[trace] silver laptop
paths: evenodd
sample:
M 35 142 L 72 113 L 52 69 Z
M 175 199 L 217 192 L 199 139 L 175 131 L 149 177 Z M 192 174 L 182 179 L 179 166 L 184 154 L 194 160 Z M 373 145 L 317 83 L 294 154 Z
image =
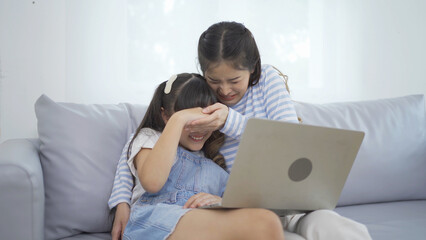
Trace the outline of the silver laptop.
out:
M 248 122 L 244 131 L 221 204 L 206 206 L 202 208 L 265 208 L 286 213 L 293 212 L 304 212 L 321 209 L 334 209 L 340 196 L 342 190 L 364 137 L 364 132 L 316 126 L 252 118 Z

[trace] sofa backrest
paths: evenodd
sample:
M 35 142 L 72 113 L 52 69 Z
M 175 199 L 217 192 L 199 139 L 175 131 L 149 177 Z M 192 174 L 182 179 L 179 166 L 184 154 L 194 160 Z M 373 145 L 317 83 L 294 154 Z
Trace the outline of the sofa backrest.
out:
M 112 226 L 113 214 L 108 207 L 107 203 L 110 196 L 118 161 L 122 153 L 123 148 L 131 134 L 135 131 L 145 112 L 147 106 L 134 104 L 87 104 L 64 103 L 55 102 L 43 94 L 35 103 L 35 110 L 38 122 L 38 130 L 40 146 L 40 160 L 43 172 L 45 191 L 45 239 L 59 239 L 82 233 L 109 232 Z
M 112 212 L 108 208 L 107 202 L 111 193 L 117 162 L 130 135 L 134 132 L 146 111 L 147 106 L 134 104 L 94 104 L 90 105 L 54 102 L 43 94 L 35 104 L 40 144 L 40 157 L 44 178 L 46 202 L 45 213 L 45 239 L 64 238 L 84 232 L 92 233 L 110 231 L 113 218 Z M 315 104 L 296 102 L 296 111 L 305 124 L 360 130 L 366 133 L 365 138 L 340 198 L 339 205 L 415 199 L 426 199 L 426 127 L 424 98 L 420 95 L 399 98 L 361 102 L 324 104 Z
M 365 137 L 345 185 L 337 206 L 368 203 L 404 200 L 426 199 L 426 131 L 425 102 L 423 94 L 396 98 L 368 101 L 331 103 L 327 104 L 315 104 L 299 102 L 295 103 L 297 114 L 302 119 L 303 124 L 307 124 L 364 131 Z

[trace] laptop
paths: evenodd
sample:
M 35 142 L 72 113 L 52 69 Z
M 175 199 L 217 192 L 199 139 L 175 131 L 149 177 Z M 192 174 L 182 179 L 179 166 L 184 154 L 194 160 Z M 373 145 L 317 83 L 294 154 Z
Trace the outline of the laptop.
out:
M 284 122 L 265 119 L 253 118 L 248 120 L 246 127 L 241 139 L 237 153 L 221 203 L 202 207 L 203 208 L 264 208 L 285 214 L 301 212 L 307 212 L 320 209 L 335 209 L 342 190 L 364 137 L 364 132 L 357 131 Z

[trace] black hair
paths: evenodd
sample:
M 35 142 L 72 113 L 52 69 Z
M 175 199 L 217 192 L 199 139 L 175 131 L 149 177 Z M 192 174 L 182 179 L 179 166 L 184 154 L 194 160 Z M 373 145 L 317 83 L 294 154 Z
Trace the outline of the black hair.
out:
M 213 65 L 224 61 L 233 62 L 234 68 L 244 70 L 248 70 L 251 72 L 249 80 L 249 87 L 257 84 L 259 80 L 261 72 L 261 61 L 258 48 L 252 33 L 243 24 L 235 22 L 221 22 L 214 24 L 201 34 L 198 44 L 198 60 L 203 74 Z
M 143 128 L 149 128 L 161 132 L 165 129 L 165 123 L 162 117 L 162 107 L 166 116 L 169 117 L 175 112 L 189 108 L 200 107 L 206 107 L 217 102 L 217 99 L 214 93 L 201 75 L 193 73 L 183 73 L 178 75 L 172 85 L 169 93 L 165 94 L 166 81 L 162 83 L 158 86 L 150 103 L 143 119 L 137 129 L 129 145 L 127 156 L 130 156 L 131 147 L 136 137 Z M 206 157 L 211 159 L 220 166 L 226 170 L 226 166 L 224 158 L 219 152 L 220 147 L 223 145 L 225 137 L 224 134 L 218 131 L 214 131 L 210 137 L 205 143 L 202 149 Z

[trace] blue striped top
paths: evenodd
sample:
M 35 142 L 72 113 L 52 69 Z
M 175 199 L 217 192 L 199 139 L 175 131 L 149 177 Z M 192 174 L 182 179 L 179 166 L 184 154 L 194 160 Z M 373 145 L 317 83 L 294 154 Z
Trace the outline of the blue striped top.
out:
M 246 125 L 248 119 L 253 117 L 260 118 L 264 118 L 273 120 L 286 121 L 297 123 L 298 121 L 294 105 L 286 88 L 283 79 L 275 69 L 270 65 L 262 65 L 262 72 L 258 84 L 248 88 L 244 96 L 236 105 L 229 107 L 229 111 L 227 119 L 224 126 L 220 131 L 226 135 L 225 142 L 220 151 L 224 155 L 227 165 L 229 171 L 231 171 L 237 151 L 240 139 Z M 130 201 L 134 184 L 134 179 L 127 164 L 127 149 L 129 142 L 124 148 L 118 164 L 112 192 L 108 204 L 111 209 L 121 202 L 126 202 L 130 205 Z

